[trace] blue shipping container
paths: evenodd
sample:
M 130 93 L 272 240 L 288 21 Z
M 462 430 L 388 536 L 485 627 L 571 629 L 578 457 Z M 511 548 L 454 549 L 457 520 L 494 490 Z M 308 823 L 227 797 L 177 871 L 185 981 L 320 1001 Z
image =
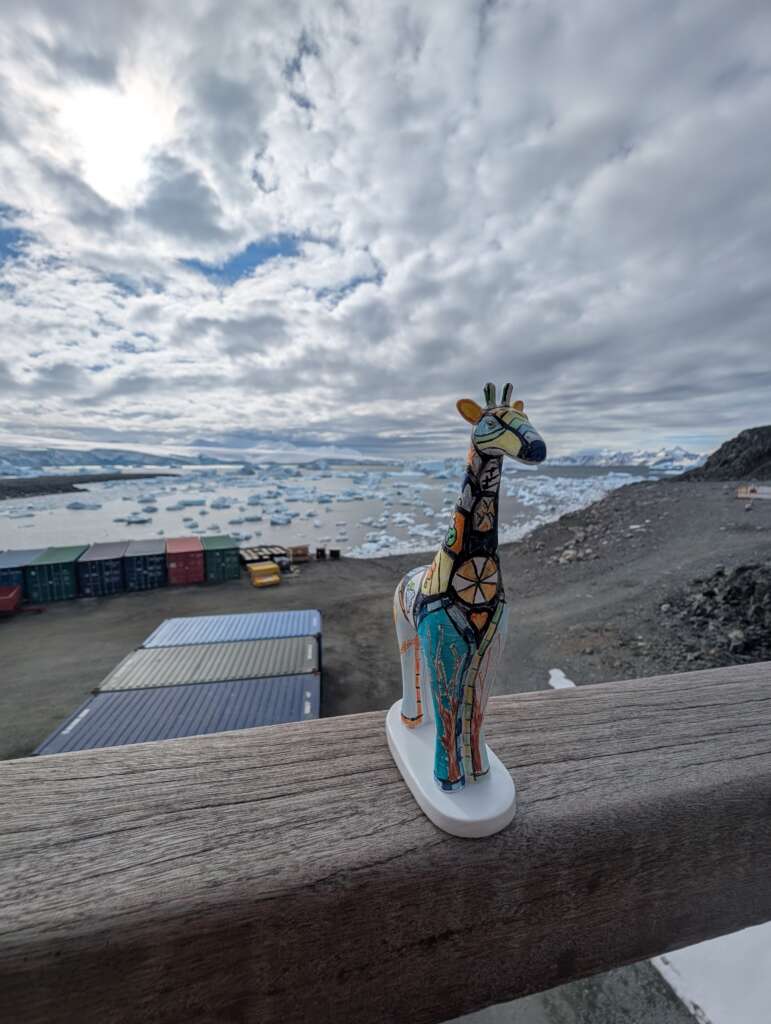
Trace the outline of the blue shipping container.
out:
M 320 700 L 319 677 L 310 675 L 138 690 L 100 693 L 86 701 L 37 748 L 35 754 L 44 755 L 214 733 L 318 718 Z
M 0 552 L 0 586 L 10 586 L 21 585 L 26 598 L 24 568 L 43 553 L 46 548 L 30 549 Z
M 306 636 L 321 636 L 321 614 L 317 609 L 274 612 L 176 618 L 165 620 L 143 643 L 144 648 L 194 645 Z
M 129 542 L 95 543 L 79 558 L 77 565 L 79 595 L 91 597 L 117 593 L 124 591 L 123 556 Z
M 165 586 L 167 582 L 166 555 L 165 542 L 162 538 L 149 540 L 129 542 L 124 555 L 124 575 L 126 590 L 135 591 L 155 588 Z

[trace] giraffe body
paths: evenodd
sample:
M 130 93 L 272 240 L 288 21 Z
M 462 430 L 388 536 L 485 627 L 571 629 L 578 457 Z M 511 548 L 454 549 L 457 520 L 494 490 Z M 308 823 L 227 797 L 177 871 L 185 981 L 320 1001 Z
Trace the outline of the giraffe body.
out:
M 520 402 L 509 407 L 510 384 L 504 389 L 505 405 L 495 406 L 493 385 L 485 386 L 488 407 L 484 410 L 468 399 L 457 404 L 463 416 L 475 424 L 464 477 L 448 531 L 431 564 L 412 570 L 402 579 L 394 595 L 394 616 L 402 665 L 403 691 L 400 722 L 408 729 L 435 728 L 433 776 L 441 790 L 452 793 L 489 776 L 488 752 L 484 737 L 484 714 L 505 642 L 508 614 L 498 556 L 498 501 L 503 456 L 508 455 L 530 463 L 543 461 L 546 451 L 542 439 L 530 425 Z

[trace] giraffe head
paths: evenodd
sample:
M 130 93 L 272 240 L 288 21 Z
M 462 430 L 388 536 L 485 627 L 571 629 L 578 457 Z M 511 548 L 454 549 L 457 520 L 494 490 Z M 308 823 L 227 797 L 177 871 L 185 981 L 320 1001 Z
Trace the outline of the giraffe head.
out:
M 462 399 L 457 402 L 458 411 L 469 423 L 473 424 L 472 445 L 480 454 L 488 456 L 508 456 L 530 465 L 542 463 L 546 456 L 546 446 L 542 438 L 531 424 L 524 410 L 524 403 L 520 400 L 511 403 L 512 385 L 508 383 L 504 385 L 500 403 L 496 403 L 496 389 L 494 384 L 488 383 L 484 386 L 485 404 L 484 409 L 471 399 Z

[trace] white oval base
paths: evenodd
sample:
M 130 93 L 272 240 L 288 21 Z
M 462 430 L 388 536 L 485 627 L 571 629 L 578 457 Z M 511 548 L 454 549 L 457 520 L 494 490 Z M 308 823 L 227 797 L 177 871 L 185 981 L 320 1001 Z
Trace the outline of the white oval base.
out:
M 420 808 L 433 823 L 450 834 L 466 838 L 477 838 L 492 835 L 507 826 L 514 817 L 516 808 L 516 793 L 514 783 L 509 772 L 488 746 L 487 751 L 490 768 L 489 776 L 478 783 L 470 784 L 460 791 L 446 792 L 440 789 L 433 776 L 434 752 L 434 729 L 426 725 L 412 730 L 404 726 L 401 720 L 401 699 L 389 709 L 386 721 L 386 730 L 390 750 L 398 768 Z

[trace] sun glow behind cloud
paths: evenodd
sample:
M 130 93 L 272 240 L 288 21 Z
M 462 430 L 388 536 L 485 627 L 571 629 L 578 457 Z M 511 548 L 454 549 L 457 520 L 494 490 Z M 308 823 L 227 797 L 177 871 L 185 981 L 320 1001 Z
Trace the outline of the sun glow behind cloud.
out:
M 69 92 L 61 103 L 59 118 L 60 127 L 72 144 L 72 155 L 82 166 L 82 178 L 96 192 L 109 202 L 122 206 L 132 201 L 138 193 L 147 176 L 149 158 L 169 140 L 174 130 L 175 106 L 168 96 L 148 81 L 135 76 L 120 89 L 92 85 L 77 87 Z

